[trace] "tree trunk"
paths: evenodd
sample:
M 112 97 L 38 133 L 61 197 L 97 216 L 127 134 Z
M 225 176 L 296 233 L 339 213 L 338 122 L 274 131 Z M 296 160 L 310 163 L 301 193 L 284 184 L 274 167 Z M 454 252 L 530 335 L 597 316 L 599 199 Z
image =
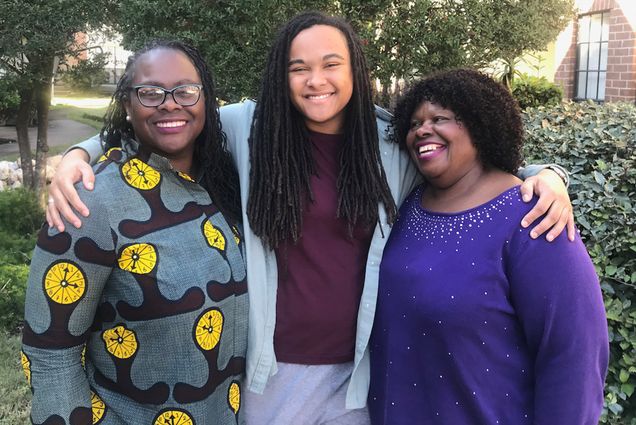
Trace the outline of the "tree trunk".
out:
M 17 114 L 16 121 L 17 140 L 19 149 L 21 166 L 23 177 L 23 186 L 28 189 L 34 189 L 34 178 L 32 160 L 32 155 L 29 138 L 28 129 L 31 116 L 30 112 L 34 93 L 33 88 L 29 87 L 24 89 L 20 90 L 20 102 Z
M 51 100 L 51 90 L 52 92 L 51 78 L 46 78 L 37 82 L 35 93 L 38 124 L 36 151 L 35 178 L 35 189 L 42 208 L 46 207 L 47 184 L 46 167 L 46 161 L 49 149 L 48 144 L 48 119 Z M 52 70 L 53 66 L 53 57 L 46 62 L 45 66 Z

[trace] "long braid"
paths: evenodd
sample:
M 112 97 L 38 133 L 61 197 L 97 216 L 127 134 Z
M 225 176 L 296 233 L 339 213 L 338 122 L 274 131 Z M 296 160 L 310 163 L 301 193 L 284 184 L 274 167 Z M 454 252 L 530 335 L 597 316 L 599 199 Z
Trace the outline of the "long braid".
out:
M 338 199 L 337 216 L 348 221 L 350 236 L 357 224 L 371 226 L 378 221 L 378 204 L 382 203 L 386 209 L 389 223 L 393 222 L 397 214 L 395 203 L 391 195 L 380 160 L 377 127 L 366 63 L 359 40 L 351 28 L 344 20 L 315 12 L 305 12 L 294 17 L 279 32 L 269 55 L 251 128 L 250 143 L 251 170 L 248 206 L 248 214 L 251 229 L 271 248 L 275 248 L 284 240 L 298 241 L 302 226 L 303 202 L 307 200 L 314 201 L 309 179 L 315 171 L 305 119 L 291 103 L 288 80 L 289 49 L 292 41 L 301 31 L 316 25 L 328 25 L 340 30 L 347 40 L 350 53 L 354 87 L 352 97 L 347 107 L 347 116 L 344 130 L 345 142 L 340 159 L 341 170 L 337 181 Z
M 226 137 L 222 131 L 215 91 L 215 86 L 210 70 L 200 53 L 193 47 L 180 41 L 152 40 L 128 59 L 124 74 L 119 81 L 104 119 L 105 124 L 101 131 L 100 136 L 106 148 L 122 145 L 122 141 L 135 138 L 133 128 L 126 120 L 126 113 L 124 105 L 129 99 L 134 73 L 134 66 L 139 57 L 149 51 L 162 48 L 175 50 L 183 53 L 190 59 L 197 71 L 202 81 L 205 103 L 205 125 L 195 144 L 193 159 L 195 165 L 200 169 L 202 174 L 201 185 L 208 193 L 221 212 L 234 222 L 239 222 L 241 218 L 241 210 L 239 180 L 237 171 L 233 161 L 227 149 Z

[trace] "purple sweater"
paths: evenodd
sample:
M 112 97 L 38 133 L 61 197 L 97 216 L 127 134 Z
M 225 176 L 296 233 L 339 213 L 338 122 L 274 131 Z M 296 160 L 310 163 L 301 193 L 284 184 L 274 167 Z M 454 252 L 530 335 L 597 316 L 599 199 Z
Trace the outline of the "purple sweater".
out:
M 448 214 L 428 212 L 420 206 L 422 187 L 418 187 L 405 201 L 384 252 L 381 268 L 378 304 L 371 343 L 371 384 L 369 404 L 373 424 L 560 424 L 596 424 L 602 410 L 604 381 L 608 363 L 608 336 L 602 296 L 593 265 L 580 238 L 570 243 L 563 234 L 550 244 L 542 238 L 533 241 L 519 223 L 533 205 L 522 202 L 518 186 L 508 190 L 485 204 L 463 212 Z

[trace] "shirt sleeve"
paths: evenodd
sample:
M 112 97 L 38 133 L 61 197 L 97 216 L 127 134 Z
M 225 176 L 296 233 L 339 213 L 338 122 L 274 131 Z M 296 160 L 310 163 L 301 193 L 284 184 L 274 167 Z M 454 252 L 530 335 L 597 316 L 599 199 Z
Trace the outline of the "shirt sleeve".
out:
M 102 143 L 98 134 L 92 137 L 72 146 L 66 151 L 63 153 L 65 154 L 74 149 L 82 149 L 88 154 L 89 158 L 89 162 L 92 166 L 96 163 L 104 152 Z
M 41 229 L 33 256 L 27 288 L 25 307 L 25 323 L 23 331 L 22 364 L 33 394 L 31 420 L 35 423 L 45 423 L 84 424 L 91 423 L 91 392 L 84 367 L 85 347 L 102 293 L 116 259 L 113 239 L 107 219 L 107 209 L 99 200 L 99 186 L 95 186 L 95 194 L 79 189 L 80 195 L 92 211 L 101 211 L 86 218 L 80 230 L 67 223 L 65 232 L 61 233 L 45 226 Z
M 586 424 L 597 423 L 603 406 L 604 381 L 607 370 L 609 353 L 607 324 L 601 292 L 595 270 L 584 245 L 578 235 L 574 242 L 569 242 L 563 234 L 550 243 L 542 239 L 532 240 L 527 234 L 528 230 L 524 229 L 511 238 L 510 248 L 507 254 L 507 273 L 509 278 L 511 300 L 525 334 L 530 354 L 534 358 L 535 396 L 534 424 Z
M 524 180 L 528 178 L 537 174 L 545 169 L 551 168 L 555 168 L 559 169 L 563 174 L 558 176 L 565 179 L 564 183 L 567 188 L 569 185 L 569 174 L 567 170 L 563 167 L 559 165 L 555 164 L 532 164 L 524 167 L 520 167 L 518 170 L 517 175 L 520 179 Z

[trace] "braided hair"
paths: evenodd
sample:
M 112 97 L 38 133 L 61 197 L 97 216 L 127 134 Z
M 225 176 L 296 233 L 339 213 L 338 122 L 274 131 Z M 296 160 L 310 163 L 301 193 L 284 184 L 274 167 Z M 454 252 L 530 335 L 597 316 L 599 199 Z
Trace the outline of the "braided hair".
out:
M 276 248 L 283 240 L 297 241 L 301 235 L 304 199 L 314 200 L 309 181 L 315 170 L 305 118 L 291 103 L 288 76 L 289 51 L 292 41 L 302 31 L 316 25 L 326 25 L 338 29 L 347 40 L 353 76 L 353 94 L 346 108 L 344 135 L 346 141 L 340 155 L 340 171 L 337 181 L 338 200 L 337 217 L 347 220 L 351 238 L 355 225 L 373 226 L 378 220 L 378 204 L 383 203 L 390 224 L 396 219 L 397 208 L 390 192 L 380 157 L 378 133 L 368 70 L 360 41 L 349 24 L 341 18 L 328 16 L 318 12 L 304 12 L 296 16 L 280 29 L 269 53 L 261 84 L 259 96 L 254 114 L 249 141 L 251 169 L 247 212 L 252 230 L 269 248 Z
M 238 174 L 233 161 L 227 149 L 226 137 L 222 131 L 215 91 L 215 85 L 209 68 L 198 50 L 184 42 L 172 40 L 152 40 L 129 58 L 124 72 L 117 85 L 104 119 L 104 125 L 100 133 L 100 137 L 106 149 L 121 146 L 123 141 L 135 138 L 133 127 L 126 119 L 126 112 L 124 105 L 129 101 L 136 62 L 143 54 L 156 49 L 170 49 L 184 53 L 190 60 L 197 71 L 202 81 L 205 103 L 205 125 L 195 142 L 193 161 L 202 174 L 201 185 L 208 193 L 221 212 L 235 222 L 241 221 L 241 206 Z

